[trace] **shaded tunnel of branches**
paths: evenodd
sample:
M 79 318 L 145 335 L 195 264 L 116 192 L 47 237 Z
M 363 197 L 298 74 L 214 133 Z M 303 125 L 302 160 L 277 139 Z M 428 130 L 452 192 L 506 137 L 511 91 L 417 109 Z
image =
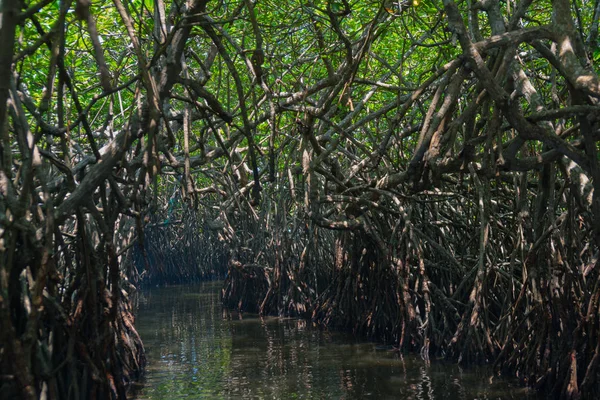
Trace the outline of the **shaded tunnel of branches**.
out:
M 444 357 L 467 366 L 484 362 L 553 398 L 592 398 L 600 389 L 600 80 L 599 1 L 463 0 L 384 1 L 312 0 L 282 4 L 269 0 L 209 1 L 79 0 L 3 0 L 0 9 L 0 394 L 25 399 L 124 398 L 145 365 L 143 344 L 136 331 L 130 296 L 142 283 L 179 283 L 224 276 L 223 304 L 245 311 L 309 318 L 322 325 L 393 344 L 400 351 L 419 352 L 424 359 Z

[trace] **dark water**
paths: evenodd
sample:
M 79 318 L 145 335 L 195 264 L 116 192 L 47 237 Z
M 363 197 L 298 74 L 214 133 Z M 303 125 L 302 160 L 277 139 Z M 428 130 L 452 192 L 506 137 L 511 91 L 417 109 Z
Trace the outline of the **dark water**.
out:
M 263 319 L 248 315 L 241 316 L 222 308 L 219 298 L 220 283 L 213 282 L 200 285 L 150 289 L 142 293 L 136 325 L 146 346 L 148 361 L 147 374 L 143 385 L 137 392 L 137 399 L 421 399 L 535 399 L 527 390 L 482 371 L 462 370 L 456 366 L 434 362 L 428 365 L 416 356 L 401 356 L 394 352 L 382 351 L 374 344 L 358 341 L 349 335 L 322 331 L 301 320 L 270 318 Z

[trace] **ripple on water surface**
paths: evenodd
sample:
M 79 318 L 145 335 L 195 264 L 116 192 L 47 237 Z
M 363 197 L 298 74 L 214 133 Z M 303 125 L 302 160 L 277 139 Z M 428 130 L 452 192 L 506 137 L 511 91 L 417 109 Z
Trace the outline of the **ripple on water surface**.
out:
M 440 399 L 523 400 L 536 398 L 531 393 L 509 381 L 491 378 L 489 373 L 461 369 L 456 366 L 439 363 L 426 364 L 415 356 L 400 356 L 395 352 L 381 351 L 372 343 L 358 342 L 349 335 L 321 331 L 305 321 L 292 319 L 263 318 L 245 314 L 241 320 L 239 314 L 223 309 L 219 297 L 220 282 L 208 282 L 200 285 L 148 289 L 141 293 L 136 325 L 146 347 L 148 363 L 145 379 L 136 392 L 136 399 L 409 399 L 429 400 Z

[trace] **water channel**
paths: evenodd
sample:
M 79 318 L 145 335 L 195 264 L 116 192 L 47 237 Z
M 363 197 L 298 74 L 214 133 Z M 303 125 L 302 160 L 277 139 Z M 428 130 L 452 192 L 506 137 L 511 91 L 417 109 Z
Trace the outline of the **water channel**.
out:
M 399 399 L 442 399 L 523 400 L 536 398 L 531 392 L 510 381 L 494 377 L 488 371 L 462 370 L 457 365 L 438 362 L 425 363 L 416 355 L 401 355 L 376 344 L 355 339 L 352 335 L 320 330 L 309 322 L 295 319 L 265 318 L 232 312 L 222 307 L 219 298 L 220 282 L 207 282 L 200 285 L 148 289 L 141 292 L 136 324 L 146 347 L 148 362 L 146 377 L 136 392 L 136 399 Z

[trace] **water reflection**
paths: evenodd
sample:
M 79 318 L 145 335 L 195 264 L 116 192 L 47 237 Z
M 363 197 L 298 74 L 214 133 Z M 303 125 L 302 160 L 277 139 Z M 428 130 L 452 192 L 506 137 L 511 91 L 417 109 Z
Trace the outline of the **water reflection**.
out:
M 457 366 L 438 363 L 426 364 L 417 357 L 400 355 L 380 349 L 373 344 L 357 342 L 352 336 L 321 331 L 305 321 L 240 315 L 222 308 L 219 298 L 220 283 L 211 282 L 200 285 L 150 289 L 144 292 L 140 298 L 137 326 L 147 349 L 148 368 L 144 384 L 136 393 L 136 399 L 375 399 L 535 399 L 532 394 L 505 381 L 490 378 L 489 374 L 460 370 Z

